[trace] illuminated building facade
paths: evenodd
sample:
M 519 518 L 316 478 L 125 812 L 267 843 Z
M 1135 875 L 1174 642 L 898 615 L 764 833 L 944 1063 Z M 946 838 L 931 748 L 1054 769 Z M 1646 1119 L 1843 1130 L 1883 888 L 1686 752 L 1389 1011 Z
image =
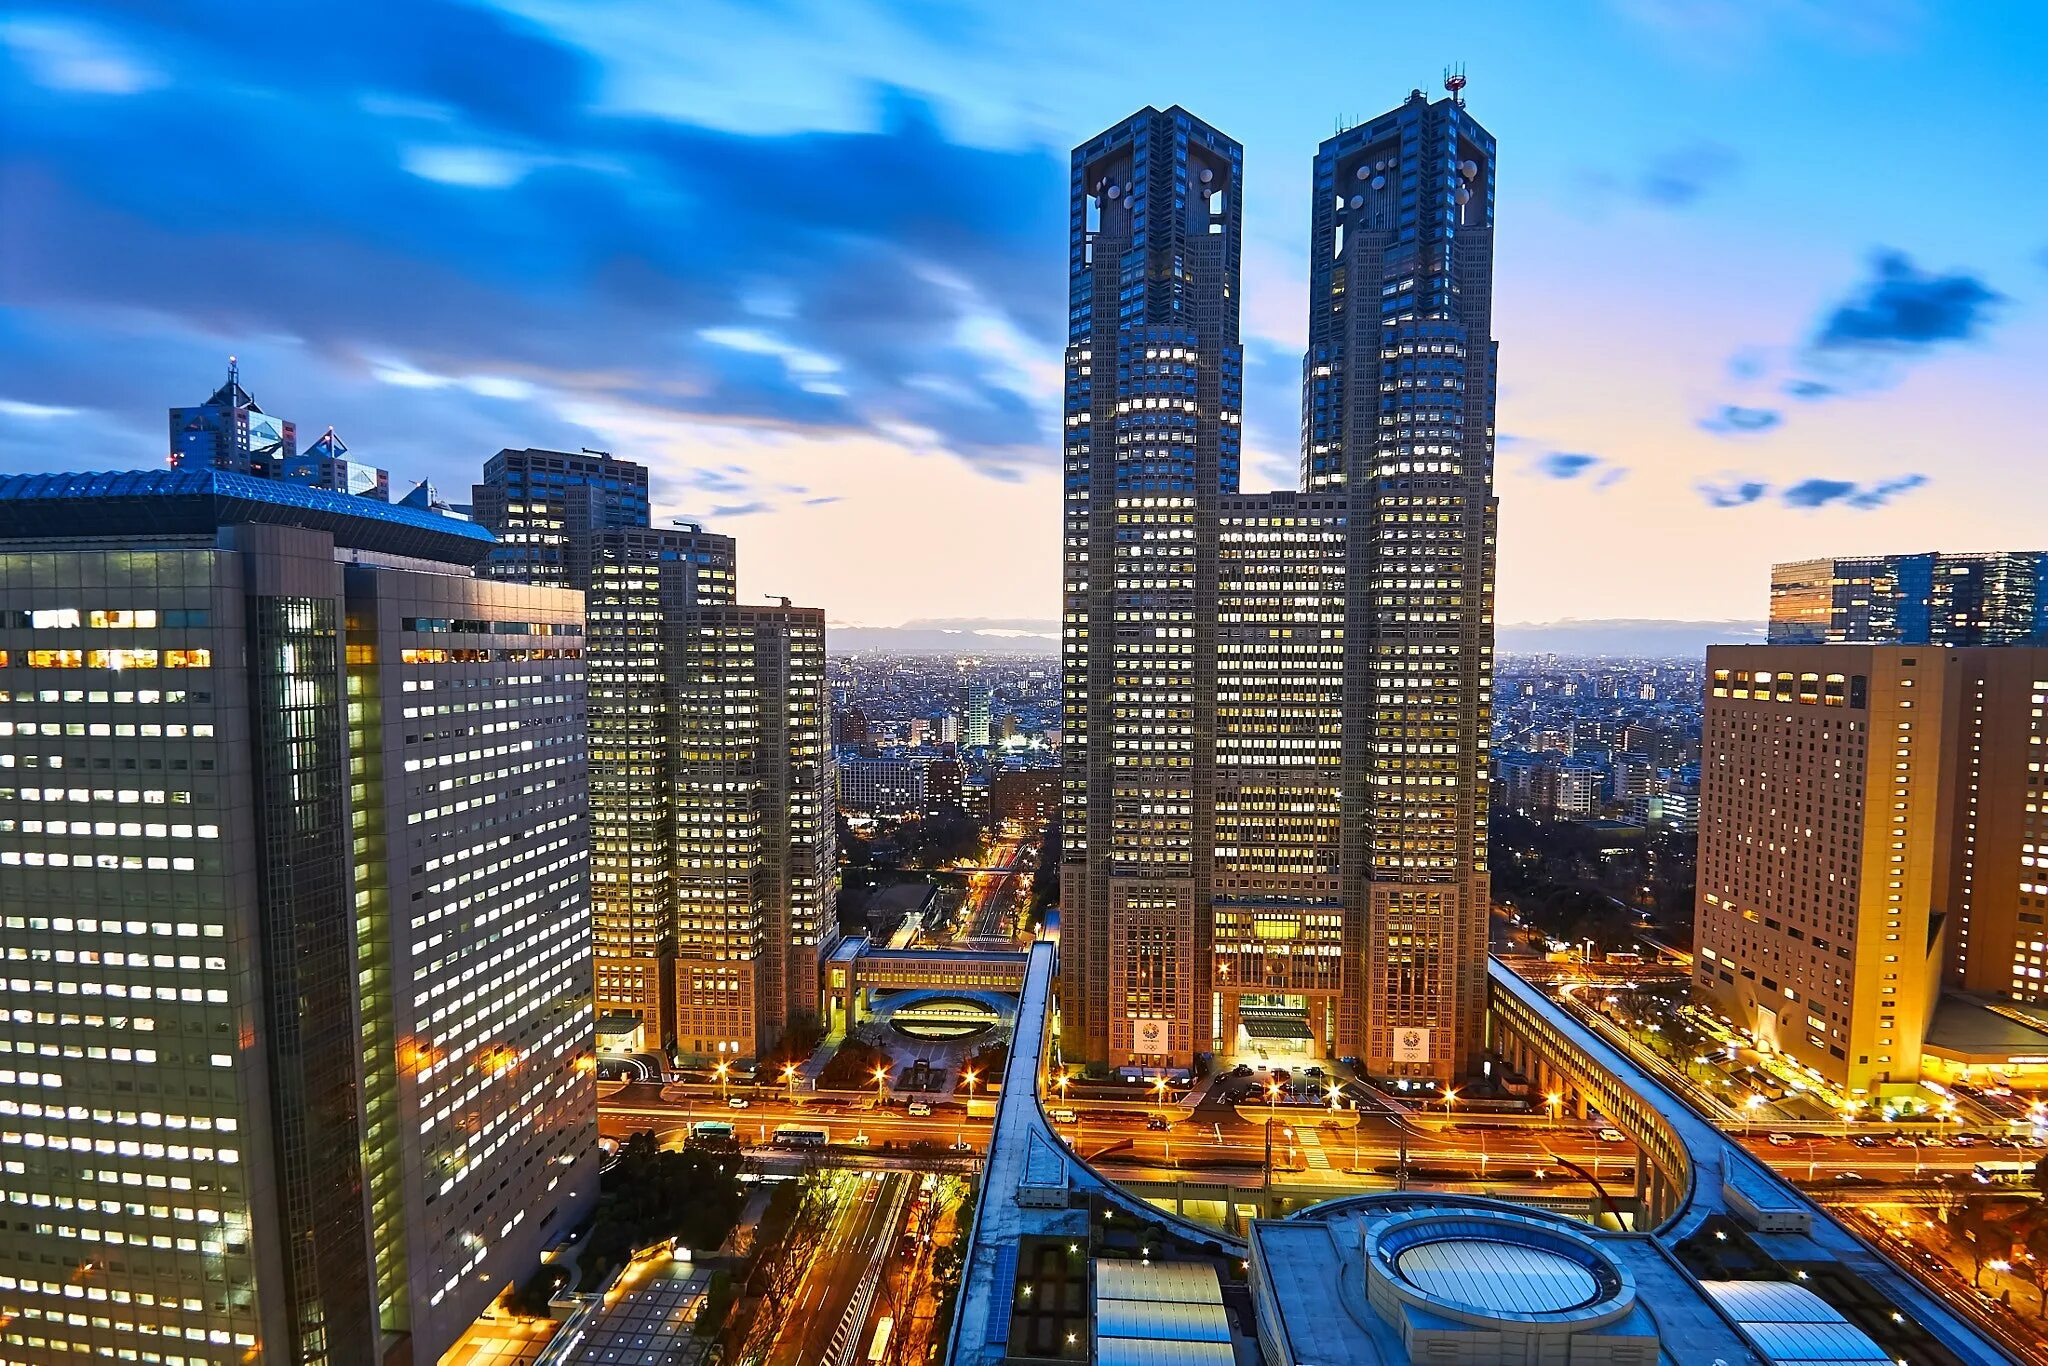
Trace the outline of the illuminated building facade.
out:
M 676 834 L 675 1049 L 682 1056 L 715 1062 L 760 1055 L 799 1019 L 818 1013 L 821 963 L 837 942 L 835 777 L 825 676 L 825 623 L 821 609 L 724 605 L 699 609 L 672 631 L 669 663 L 677 702 L 671 736 Z
M 165 1364 L 430 1362 L 595 1199 L 597 1154 L 589 1011 L 581 597 L 472 578 L 490 537 L 462 520 L 210 469 L 0 478 L 0 737 L 0 948 L 15 969 L 0 985 L 0 1067 L 9 1084 L 0 1129 L 7 1190 L 38 1215 L 0 1228 L 0 1360 L 106 1358 Z
M 1856 643 L 1967 646 L 2048 643 L 2048 553 L 2039 552 L 1933 553 L 1829 558 L 1775 564 L 1772 568 L 1768 641 L 1773 644 Z
M 1191 1053 L 1255 1047 L 1356 1057 L 1375 1076 L 1449 1079 L 1474 1067 L 1481 1048 L 1487 904 L 1485 783 L 1492 675 L 1494 347 L 1490 337 L 1494 141 L 1455 98 L 1431 103 L 1418 92 L 1397 110 L 1331 138 L 1317 155 L 1309 350 L 1304 363 L 1302 492 L 1247 495 L 1237 492 L 1242 361 L 1238 338 L 1241 149 L 1182 110 L 1144 110 L 1073 153 L 1065 460 L 1063 1007 L 1067 1056 L 1122 1065 L 1184 1063 Z
M 483 571 L 497 578 L 568 585 L 587 591 L 590 704 L 591 878 L 597 1010 L 604 1016 L 636 1015 L 665 1050 L 692 1060 L 739 1062 L 771 1049 L 791 1019 L 817 1010 L 819 940 L 832 938 L 836 831 L 828 701 L 824 695 L 822 615 L 807 609 L 736 606 L 734 541 L 689 524 L 650 526 L 646 467 L 605 454 L 506 449 L 491 459 L 473 493 L 476 516 L 505 542 Z
M 963 719 L 959 742 L 967 748 L 987 747 L 991 741 L 991 690 L 985 682 L 969 679 L 963 685 Z
M 486 462 L 483 481 L 472 489 L 473 516 L 497 535 L 499 542 L 481 572 L 490 577 L 535 584 L 582 587 L 588 585 L 593 534 L 598 530 L 643 527 L 650 525 L 647 468 L 600 452 L 565 452 L 531 448 L 501 450 Z
M 2041 760 L 2048 743 L 2048 651 L 2040 648 L 1820 645 L 1712 648 L 1703 746 L 1695 994 L 1774 1047 L 1856 1094 L 1920 1081 L 1943 986 L 2038 1005 L 2048 999 L 2048 784 Z

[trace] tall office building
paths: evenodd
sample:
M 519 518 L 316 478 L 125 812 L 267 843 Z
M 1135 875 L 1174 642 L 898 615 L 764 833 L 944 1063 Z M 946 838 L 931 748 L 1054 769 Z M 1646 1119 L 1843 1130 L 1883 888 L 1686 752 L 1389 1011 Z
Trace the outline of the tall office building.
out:
M 586 589 L 589 633 L 592 867 L 597 1009 L 605 1017 L 636 1016 L 654 1043 L 689 1058 L 736 1061 L 772 1048 L 792 1018 L 816 1010 L 816 957 L 835 937 L 832 876 L 836 860 L 829 708 L 823 693 L 823 618 L 809 609 L 736 606 L 734 541 L 689 524 L 650 526 L 647 467 L 602 454 L 507 449 L 492 458 L 473 494 L 476 517 L 505 543 L 483 569 L 494 577 Z
M 1238 321 L 1242 151 L 1238 144 L 1183 110 L 1146 108 L 1075 150 L 1070 165 L 1070 321 L 1065 357 L 1063 703 L 1063 1050 L 1075 1059 L 1171 1062 L 1211 1048 L 1214 959 L 1210 905 L 1215 705 L 1216 522 L 1218 501 L 1238 483 L 1242 366 Z
M 491 538 L 462 520 L 204 468 L 171 471 L 0 477 L 0 835 L 0 948 L 17 971 L 0 982 L 0 1148 L 15 1216 L 0 1227 L 0 1359 L 15 1361 L 430 1363 L 595 1200 L 597 1155 L 589 979 L 580 596 L 475 579 Z
M 502 449 L 486 462 L 483 481 L 472 488 L 472 506 L 475 519 L 495 532 L 499 543 L 481 571 L 489 577 L 529 583 L 585 587 L 590 579 L 592 534 L 600 530 L 650 526 L 647 468 L 594 450 L 571 453 L 540 449 Z
M 1397 110 L 1331 138 L 1316 156 L 1310 350 L 1304 362 L 1302 491 L 1252 495 L 1237 492 L 1242 368 L 1237 326 L 1241 150 L 1182 110 L 1144 110 L 1073 153 L 1065 469 L 1063 1005 L 1069 1056 L 1119 1064 L 1184 1061 L 1190 1053 L 1268 1043 L 1285 1050 L 1356 1056 L 1375 1075 L 1451 1078 L 1479 1057 L 1487 909 L 1485 772 L 1491 705 L 1494 348 L 1490 337 L 1493 141 L 1454 98 L 1432 103 L 1418 92 Z
M 272 478 L 281 476 L 285 462 L 297 454 L 295 424 L 266 413 L 240 384 L 238 363 L 231 357 L 226 381 L 203 404 L 169 409 L 169 466 L 181 469 L 212 469 Z
M 2048 1004 L 2048 649 L 1890 645 L 1716 647 L 1709 651 L 1700 826 L 1695 993 L 1764 1041 L 1859 1095 L 1920 1080 L 1930 1055 L 1960 1065 L 2000 1066 L 2012 1060 L 1975 1042 L 1968 1029 L 1935 1038 L 1942 988 Z M 1975 1040 L 1998 1040 L 2001 1030 L 1976 1031 Z M 2022 1055 L 2041 1052 L 2041 1040 L 2021 1045 Z
M 1455 1075 L 1474 1065 L 1481 1047 L 1488 917 L 1486 753 L 1491 731 L 1496 505 L 1492 494 L 1496 345 L 1491 338 L 1495 141 L 1471 116 L 1454 90 L 1433 104 L 1417 90 L 1396 110 L 1325 141 L 1315 158 L 1309 344 L 1303 363 L 1303 487 L 1348 494 L 1343 860 L 1349 956 L 1365 971 L 1363 1034 L 1352 1049 L 1374 1073 Z
M 671 739 L 676 838 L 675 1044 L 678 1054 L 701 1059 L 758 1056 L 802 1017 L 818 1013 L 821 962 L 836 943 L 836 786 L 825 679 L 825 627 L 823 611 L 784 604 L 777 606 L 713 605 L 675 623 L 668 656 L 676 701 Z
M 963 723 L 961 727 L 960 742 L 968 748 L 987 747 L 991 740 L 991 714 L 992 694 L 988 685 L 981 680 L 969 679 L 963 683 L 962 694 Z
M 1772 569 L 1768 639 L 1771 644 L 1846 643 L 1886 643 L 1967 646 L 2048 643 L 2048 552 L 1932 553 L 1828 558 L 1775 564 Z

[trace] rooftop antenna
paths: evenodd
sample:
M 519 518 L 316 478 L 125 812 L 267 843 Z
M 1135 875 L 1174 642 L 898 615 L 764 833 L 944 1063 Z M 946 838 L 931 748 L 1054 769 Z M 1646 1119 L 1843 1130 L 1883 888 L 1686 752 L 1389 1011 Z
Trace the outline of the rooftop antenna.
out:
M 232 354 L 229 358 L 228 387 L 231 398 L 239 386 L 239 380 L 238 358 Z
M 1444 86 L 1457 106 L 1462 107 L 1464 103 L 1462 93 L 1467 84 L 1464 64 L 1461 62 L 1445 68 L 1444 77 Z

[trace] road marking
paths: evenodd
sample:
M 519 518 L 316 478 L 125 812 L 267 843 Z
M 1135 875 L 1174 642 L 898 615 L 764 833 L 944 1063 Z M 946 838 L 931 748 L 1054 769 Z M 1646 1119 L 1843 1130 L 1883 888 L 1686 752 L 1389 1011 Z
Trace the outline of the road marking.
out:
M 1295 1128 L 1295 1135 L 1297 1143 L 1305 1155 L 1308 1167 L 1312 1170 L 1331 1170 L 1331 1165 L 1323 1149 L 1319 1135 L 1313 1130 L 1303 1126 Z

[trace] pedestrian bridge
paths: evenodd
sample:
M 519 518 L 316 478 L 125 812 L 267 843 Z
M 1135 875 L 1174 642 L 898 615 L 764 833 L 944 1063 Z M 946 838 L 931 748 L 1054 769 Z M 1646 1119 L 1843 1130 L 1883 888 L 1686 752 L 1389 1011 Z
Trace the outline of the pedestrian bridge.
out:
M 831 1033 L 849 1032 L 870 1017 L 871 992 L 917 990 L 977 997 L 993 993 L 1014 997 L 1023 990 L 1029 956 L 1026 952 L 880 948 L 864 935 L 843 940 L 823 968 L 821 1015 Z

